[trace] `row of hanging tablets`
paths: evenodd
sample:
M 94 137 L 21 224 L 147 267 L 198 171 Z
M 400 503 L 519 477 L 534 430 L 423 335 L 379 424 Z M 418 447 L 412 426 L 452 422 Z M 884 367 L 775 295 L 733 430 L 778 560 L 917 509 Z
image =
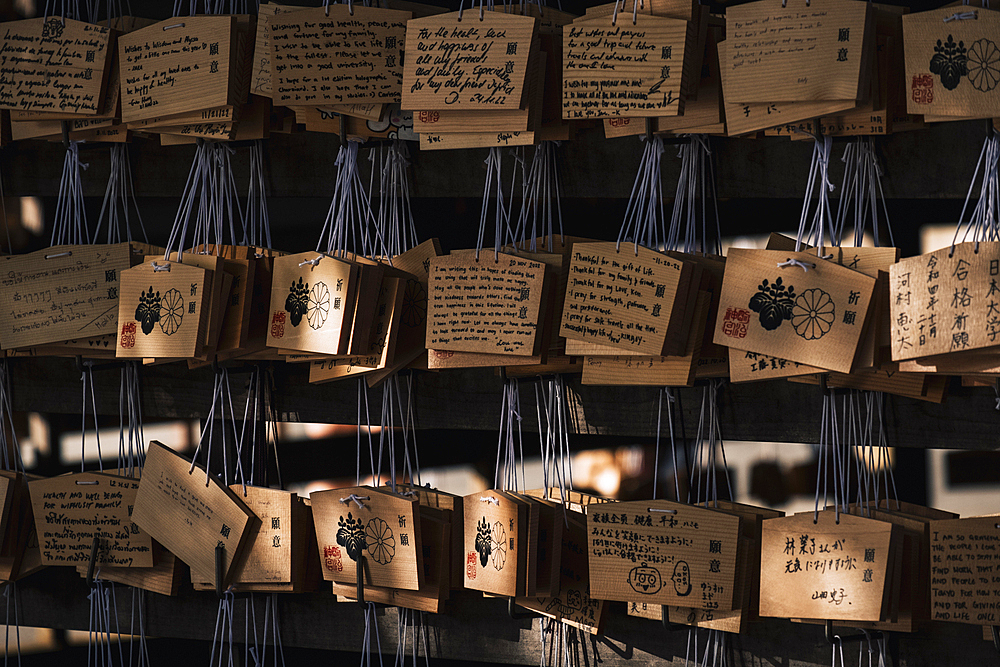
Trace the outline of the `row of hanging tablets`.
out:
M 43 480 L 17 472 L 3 473 L 3 579 L 17 580 L 46 566 L 71 566 L 87 577 L 126 584 L 164 595 L 175 595 L 188 576 L 197 590 L 301 593 L 325 588 L 340 597 L 438 613 L 454 591 L 464 589 L 505 598 L 527 609 L 597 634 L 609 600 L 628 602 L 631 614 L 732 632 L 761 617 L 846 622 L 856 627 L 914 632 L 932 619 L 995 626 L 1000 589 L 995 573 L 997 517 L 960 518 L 954 514 L 890 500 L 849 503 L 787 517 L 781 512 L 718 499 L 691 505 L 665 500 L 617 502 L 557 487 L 523 492 L 491 490 L 461 497 L 418 485 L 360 486 L 313 493 L 309 500 L 279 489 L 237 483 L 230 486 L 157 442 L 152 442 L 141 469 L 78 473 Z
M 998 16 L 983 3 L 910 14 L 903 8 L 846 0 L 764 0 L 729 8 L 723 17 L 690 0 L 623 1 L 590 8 L 582 18 L 540 5 L 473 6 L 465 14 L 414 2 L 392 2 L 389 8 L 337 4 L 308 9 L 263 2 L 258 15 L 233 14 L 182 15 L 160 22 L 131 16 L 99 17 L 77 3 L 62 3 L 64 14 L 6 23 L 1 47 L 19 56 L 0 66 L 0 107 L 10 119 L 8 139 L 40 138 L 124 142 L 132 135 L 158 135 L 163 144 L 192 143 L 197 139 L 246 140 L 302 129 L 366 138 L 419 139 L 421 148 L 432 149 L 525 145 L 572 138 L 572 129 L 602 119 L 608 137 L 658 132 L 745 136 L 757 133 L 805 138 L 814 130 L 829 135 L 878 135 L 922 127 L 927 122 L 1000 117 L 1000 51 L 996 43 Z

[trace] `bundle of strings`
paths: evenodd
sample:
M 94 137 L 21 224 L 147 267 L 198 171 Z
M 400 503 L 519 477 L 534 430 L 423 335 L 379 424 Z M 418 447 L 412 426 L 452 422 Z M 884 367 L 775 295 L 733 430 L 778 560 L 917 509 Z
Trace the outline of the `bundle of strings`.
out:
M 720 497 L 718 475 L 720 460 L 725 480 L 725 497 L 732 500 L 733 494 L 718 413 L 719 394 L 724 380 L 712 380 L 703 388 L 698 427 L 691 456 L 686 459 L 691 463 L 687 497 L 688 504 L 698 504 L 716 508 Z M 703 630 L 696 626 L 689 630 L 684 665 L 693 664 L 700 667 L 714 666 L 726 667 L 730 645 L 728 633 L 714 629 Z M 675 485 L 677 478 L 676 448 L 674 449 Z M 703 648 L 700 641 L 703 636 L 705 640 Z M 675 491 L 680 494 L 679 485 Z
M 803 244 L 807 243 L 821 250 L 828 245 L 839 245 L 839 238 L 832 216 L 829 195 L 835 188 L 829 179 L 829 165 L 832 148 L 832 138 L 828 136 L 816 136 L 814 140 L 812 157 L 797 234 L 795 252 L 803 250 Z M 815 208 L 813 209 L 814 192 L 816 201 Z
M 198 145 L 168 240 L 164 259 L 169 259 L 173 252 L 177 252 L 177 261 L 181 261 L 191 225 L 192 215 L 197 207 L 191 232 L 192 245 L 202 244 L 201 254 L 207 254 L 209 246 L 214 246 L 218 255 L 218 246 L 226 243 L 235 244 L 241 236 L 237 234 L 235 223 L 239 220 L 242 230 L 242 237 L 247 236 L 230 164 L 231 149 L 223 144 L 203 143 Z
M 204 5 L 204 14 L 248 14 L 248 2 L 243 0 L 205 0 Z M 198 8 L 199 4 L 198 0 L 188 0 L 187 4 L 188 8 L 187 15 L 194 16 L 198 13 Z M 184 5 L 184 0 L 174 0 L 173 7 L 173 16 L 181 16 Z
M 620 250 L 622 242 L 630 242 L 634 244 L 636 255 L 640 245 L 657 250 L 666 240 L 666 222 L 661 184 L 661 161 L 664 150 L 663 140 L 655 135 L 651 141 L 646 141 L 637 175 L 630 196 L 625 215 L 617 240 L 616 248 Z
M 882 187 L 882 170 L 872 137 L 858 137 L 848 143 L 841 159 L 845 166 L 835 224 L 834 245 L 840 245 L 845 239 L 844 235 L 849 222 L 853 228 L 853 247 L 862 247 L 866 230 L 871 229 L 874 247 L 881 247 L 881 230 L 883 223 L 888 233 L 890 247 L 894 245 L 892 231 Z
M 497 460 L 495 472 L 494 488 L 499 490 L 521 492 L 525 487 L 523 447 L 518 380 L 508 379 L 504 384 L 502 396 L 501 416 L 498 439 Z M 520 463 L 520 481 L 516 474 Z
M 111 244 L 134 240 L 132 232 L 132 224 L 130 218 L 130 208 L 134 210 L 142 235 L 142 242 L 149 242 L 136 201 L 130 163 L 128 144 L 113 144 L 110 150 L 111 166 L 107 187 L 92 242 L 96 244 L 101 228 L 107 216 L 107 225 L 106 243 Z
M 268 248 L 272 247 L 264 172 L 264 143 L 260 140 L 255 140 L 250 147 L 250 177 L 249 181 L 243 239 L 240 245 Z
M 409 164 L 409 150 L 405 142 L 394 140 L 386 147 L 371 151 L 369 157 L 373 165 L 370 189 L 374 188 L 375 173 L 379 174 L 378 188 L 379 198 L 376 220 L 376 238 L 381 244 L 378 254 L 389 259 L 414 247 L 419 243 L 410 203 Z
M 688 135 L 689 141 L 679 145 L 678 156 L 681 160 L 681 165 L 671 218 L 665 242 L 666 249 L 687 253 L 722 254 L 721 235 L 712 152 L 706 135 Z M 714 234 L 711 245 L 709 237 Z
M 494 254 L 497 259 L 503 245 L 507 243 L 514 244 L 513 232 L 510 227 L 510 202 L 505 198 L 502 183 L 502 149 L 494 147 L 490 149 L 485 163 L 486 167 L 486 174 L 476 248 L 476 260 L 478 261 L 484 244 L 487 222 L 491 215 L 491 197 L 495 233 L 494 240 Z M 513 193 L 514 179 L 512 179 L 511 188 Z
M 86 245 L 91 241 L 88 229 L 82 180 L 82 173 L 89 165 L 81 162 L 79 158 L 79 142 L 71 142 L 66 150 L 57 198 L 50 245 Z
M 530 165 L 523 179 L 522 196 L 522 203 L 514 232 L 515 239 L 528 239 L 527 251 L 537 252 L 537 238 L 543 235 L 546 239 L 546 251 L 553 252 L 556 227 L 562 240 L 563 234 L 560 185 L 557 152 L 560 142 L 544 141 L 535 148 Z
M 957 242 L 975 241 L 977 252 L 979 242 L 1000 241 L 1000 134 L 992 133 L 984 142 L 959 220 L 952 242 L 952 253 Z M 970 204 L 977 180 L 980 180 L 979 195 L 973 208 L 969 211 Z
M 371 209 L 369 197 L 362 183 L 358 167 L 359 142 L 351 141 L 340 148 L 336 161 L 335 187 L 330 206 L 316 248 L 317 252 L 343 255 L 349 253 L 372 256 L 381 245 L 381 240 L 373 240 L 374 218 Z
M 374 441 L 372 437 L 368 388 L 364 378 L 358 377 L 357 447 L 356 470 L 355 486 L 361 486 L 362 431 L 366 432 L 368 444 L 368 454 L 373 486 L 378 487 L 381 482 L 382 453 L 379 451 L 379 458 L 376 464 Z M 361 652 L 361 667 L 371 667 L 373 646 L 380 666 L 382 665 L 381 649 L 375 604 L 369 601 L 365 606 L 364 616 L 365 628 Z M 352 502 L 362 506 L 367 497 L 360 498 L 352 494 L 340 500 L 345 504 Z M 364 405 L 364 422 L 362 418 L 362 401 Z
M 883 417 L 886 396 L 883 392 L 861 391 L 851 391 L 844 394 L 842 401 L 843 421 L 842 431 L 847 442 L 853 446 L 857 485 L 856 502 L 866 517 L 871 515 L 869 511 L 885 499 L 890 508 L 899 509 L 899 505 L 892 464 Z M 846 489 L 851 488 L 849 480 Z

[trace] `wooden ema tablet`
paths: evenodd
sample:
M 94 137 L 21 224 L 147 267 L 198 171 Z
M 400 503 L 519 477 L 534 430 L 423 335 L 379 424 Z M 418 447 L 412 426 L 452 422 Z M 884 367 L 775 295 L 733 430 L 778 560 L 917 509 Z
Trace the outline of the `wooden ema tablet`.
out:
M 358 266 L 357 290 L 354 299 L 354 309 L 351 318 L 352 323 L 349 344 L 347 352 L 351 354 L 369 354 L 374 320 L 377 312 L 378 300 L 383 284 L 386 267 L 378 262 L 359 256 L 348 259 Z
M 817 524 L 811 511 L 787 517 L 764 520 L 762 531 L 760 594 L 760 615 L 766 617 L 827 619 L 847 621 L 880 621 L 883 617 L 883 600 L 890 560 L 890 547 L 893 531 L 893 524 L 840 513 L 838 525 L 834 512 L 819 512 Z
M 253 58 L 250 90 L 252 94 L 268 97 L 272 97 L 272 58 L 270 38 L 270 18 L 289 11 L 301 11 L 303 7 L 266 2 L 259 5 L 258 12 L 258 21 L 253 53 Z
M 537 352 L 541 302 L 545 286 L 545 265 L 522 257 L 482 250 L 478 259 L 474 250 L 465 250 L 432 259 L 430 265 L 426 347 L 441 350 L 531 356 Z
M 106 77 L 111 60 L 109 56 L 114 46 L 110 28 L 59 17 L 49 17 L 6 22 L 0 48 L 5 55 L 0 64 L 0 108 L 95 115 L 102 109 Z
M 409 110 L 458 108 L 475 109 L 520 108 L 526 84 L 529 52 L 537 31 L 537 20 L 532 17 L 493 11 L 479 12 L 473 10 L 461 14 L 456 12 L 412 20 L 407 23 L 405 53 L 417 54 L 405 60 L 403 77 L 402 108 Z
M 991 117 L 1000 113 L 1000 48 L 997 44 L 997 37 L 1000 32 L 1000 13 L 994 10 L 968 7 L 947 6 L 939 9 L 903 16 L 903 32 L 905 52 L 905 81 L 908 92 L 907 111 L 912 114 L 950 115 L 954 116 Z M 966 12 L 972 13 L 972 18 L 950 19 Z
M 1 278 L 0 307 L 10 317 L 0 329 L 0 347 L 9 348 L 99 336 L 115 330 L 119 307 L 120 276 L 133 263 L 129 243 L 112 245 L 57 246 L 27 254 L 0 257 Z
M 31 503 L 29 496 L 26 475 L 3 469 L 0 473 L 0 479 L 4 479 L 11 496 L 6 504 L 4 510 L 8 517 L 5 524 L 0 545 L 0 581 L 11 581 L 17 579 L 29 540 L 33 540 L 37 546 Z
M 299 350 L 327 354 L 346 354 L 350 339 L 351 322 L 346 312 L 349 305 L 353 310 L 352 290 L 356 292 L 357 267 L 346 261 L 318 252 L 306 252 L 274 258 L 270 312 L 271 325 L 267 341 L 269 347 L 293 348 Z
M 224 546 L 222 588 L 229 586 L 260 526 L 259 518 L 231 491 L 212 475 L 205 479 L 204 469 L 196 464 L 191 472 L 189 462 L 158 442 L 150 442 L 132 516 L 133 522 L 190 566 L 193 578 L 216 582 L 216 545 Z
M 1000 300 L 1000 242 L 978 243 L 962 243 L 954 246 L 954 254 L 950 247 L 917 257 L 904 259 L 890 268 L 892 338 L 892 360 L 897 361 L 996 346 L 1000 327 L 1000 312 L 996 307 Z
M 624 243 L 619 252 L 614 242 L 574 243 L 559 335 L 569 339 L 591 342 L 649 355 L 660 355 L 671 342 L 671 336 L 682 316 L 674 307 L 679 301 L 679 294 L 687 285 L 686 278 L 691 270 L 684 263 L 647 248 Z
M 930 538 L 931 613 L 933 620 L 996 626 L 1000 621 L 1000 518 L 991 516 L 938 521 L 932 521 L 929 526 Z
M 154 541 L 153 548 L 155 565 L 148 568 L 130 568 L 102 566 L 94 572 L 99 579 L 121 584 L 167 596 L 176 596 L 182 584 L 189 579 L 187 567 L 180 559 Z M 89 565 L 80 565 L 76 568 L 78 574 L 84 578 L 87 574 Z
M 409 590 L 419 590 L 423 578 L 420 525 L 416 500 L 371 487 L 354 487 L 311 493 L 312 505 L 324 580 L 357 586 L 357 559 L 364 557 L 364 584 Z M 357 501 L 351 499 L 352 495 L 358 497 Z
M 599 634 L 606 603 L 591 597 L 587 540 L 586 517 L 580 512 L 568 510 L 565 519 L 568 523 L 564 528 L 561 538 L 561 551 L 559 561 L 559 582 L 557 594 L 546 597 L 516 597 L 517 605 L 547 617 L 561 621 L 592 634 Z M 557 511 L 557 522 L 564 522 L 564 516 L 561 509 Z
M 449 572 L 458 568 L 454 566 L 449 553 L 452 528 L 452 524 L 443 516 L 447 513 L 420 505 L 419 512 L 423 574 L 420 588 L 416 591 L 365 585 L 364 590 L 365 601 L 433 613 L 442 612 L 442 603 L 449 598 Z M 357 598 L 357 585 L 332 582 L 332 589 L 338 599 L 353 600 Z
M 231 58 L 237 51 L 235 42 L 236 16 L 222 15 L 173 18 L 119 37 L 122 84 L 122 120 L 126 123 L 154 117 L 237 104 L 236 88 L 232 81 L 237 73 Z
M 703 508 L 660 500 L 648 500 L 587 507 L 587 522 L 591 593 L 596 599 L 627 601 L 639 600 L 652 604 L 668 604 L 726 611 L 733 609 L 740 521 L 738 517 Z
M 684 113 L 684 79 L 685 61 L 695 38 L 691 25 L 686 21 L 639 14 L 634 24 L 631 17 L 620 16 L 616 26 L 606 17 L 573 21 L 563 32 L 563 118 L 571 120 L 584 118 L 674 116 Z
M 303 527 L 296 524 L 298 499 L 297 494 L 279 489 L 235 484 L 229 487 L 260 520 L 260 529 L 248 547 L 246 559 L 235 579 L 235 583 L 260 583 L 289 584 L 293 582 L 293 567 L 306 545 Z
M 792 102 L 775 101 L 759 102 L 736 102 L 726 94 L 729 79 L 737 76 L 724 65 L 731 62 L 730 48 L 734 42 L 730 40 L 719 42 L 720 75 L 723 92 L 723 107 L 726 123 L 726 135 L 731 136 L 738 136 L 774 127 L 790 127 L 801 121 L 809 121 L 819 116 L 834 114 L 854 109 L 857 103 L 855 99 L 824 101 Z
M 29 486 L 36 528 L 41 548 L 42 564 L 47 565 L 78 565 L 89 561 L 94 540 L 98 539 L 97 563 L 116 567 L 149 567 L 153 565 L 151 537 L 132 523 L 131 514 L 139 484 L 138 480 L 120 476 L 101 473 L 77 473 L 30 482 Z
M 513 597 L 524 592 L 526 569 L 527 504 L 501 491 L 488 490 L 464 496 L 464 557 L 460 564 L 465 573 L 464 584 L 465 588 L 501 596 Z
M 807 253 L 760 250 L 732 249 L 727 257 L 727 268 L 718 312 L 726 314 L 716 325 L 714 342 L 733 348 L 783 358 L 819 368 L 847 373 L 851 370 L 875 287 L 875 280 L 859 272 L 828 262 L 819 261 Z M 778 268 L 778 264 L 793 259 L 813 266 L 807 271 L 794 265 Z
M 870 5 L 846 0 L 825 0 L 808 5 L 801 0 L 760 0 L 727 10 L 727 28 L 728 56 L 722 60 L 723 71 L 733 75 L 724 82 L 726 99 L 735 103 L 852 100 L 860 99 L 866 89 L 865 67 L 874 47 L 873 34 L 868 31 L 872 11 Z
M 403 74 L 402 50 L 407 20 L 413 17 L 410 12 L 358 6 L 334 5 L 327 7 L 280 13 L 268 19 L 271 51 L 272 99 L 278 105 L 348 104 L 355 102 L 400 102 Z
M 762 522 L 765 519 L 783 517 L 783 512 L 766 508 L 716 499 L 711 505 L 721 510 L 736 514 L 741 517 L 741 540 L 745 542 L 745 548 L 741 557 L 743 582 L 743 596 L 740 610 L 727 613 L 708 610 L 668 607 L 669 620 L 672 622 L 733 632 L 739 632 L 744 621 L 759 620 L 760 551 Z
M 704 334 L 710 299 L 708 292 L 699 292 L 694 324 L 691 329 L 687 348 L 683 356 L 587 356 L 584 361 L 581 383 L 585 385 L 606 385 L 693 386 L 695 371 Z
M 201 353 L 207 325 L 204 310 L 207 287 L 211 280 L 211 273 L 200 268 L 160 259 L 151 261 L 121 272 L 121 292 L 118 311 L 119 333 L 115 356 L 122 358 L 140 358 L 163 357 L 184 358 L 193 357 Z M 153 266 L 169 266 L 170 270 L 155 271 Z
M 831 373 L 827 375 L 827 384 L 831 387 L 863 390 L 868 391 L 877 391 L 934 403 L 942 403 L 944 396 L 944 390 L 947 382 L 944 378 L 920 373 L 911 373 L 887 371 L 861 371 L 849 374 Z M 820 383 L 818 376 L 809 375 L 789 379 L 791 381 L 806 384 L 816 385 Z
M 528 504 L 527 532 L 522 543 L 526 548 L 525 594 L 529 596 L 540 596 L 545 597 L 558 594 L 558 570 L 563 528 L 561 511 L 559 515 L 559 522 L 556 521 L 556 510 L 562 507 L 557 503 L 518 493 L 510 492 L 511 496 Z

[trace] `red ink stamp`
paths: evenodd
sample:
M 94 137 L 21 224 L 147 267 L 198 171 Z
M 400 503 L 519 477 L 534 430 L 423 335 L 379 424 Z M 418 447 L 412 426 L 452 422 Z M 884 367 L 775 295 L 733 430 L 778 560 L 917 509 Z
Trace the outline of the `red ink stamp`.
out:
M 435 123 L 439 121 L 439 112 L 435 111 L 420 111 L 418 116 L 421 123 Z
M 624 127 L 630 124 L 630 118 L 611 118 L 609 121 L 609 125 L 614 128 Z
M 431 350 L 434 356 L 439 359 L 448 359 L 454 356 L 454 351 Z
M 331 571 L 340 572 L 343 570 L 341 554 L 340 548 L 335 546 L 324 546 L 324 562 L 327 569 Z
M 476 551 L 469 551 L 467 558 L 467 578 L 471 580 L 475 580 L 477 571 L 476 565 L 477 553 Z
M 121 332 L 121 348 L 132 348 L 135 344 L 136 322 L 127 322 L 123 324 Z
M 932 75 L 928 73 L 923 74 L 917 74 L 912 77 L 911 89 L 913 102 L 917 104 L 931 104 L 934 98 L 933 89 L 934 84 Z
M 275 311 L 272 318 L 271 331 L 271 336 L 274 338 L 282 338 L 284 333 L 284 325 L 286 317 L 286 313 L 283 311 Z
M 750 320 L 750 311 L 745 309 L 737 308 L 727 308 L 723 325 L 723 333 L 728 336 L 736 338 L 745 338 L 747 331 L 747 326 Z

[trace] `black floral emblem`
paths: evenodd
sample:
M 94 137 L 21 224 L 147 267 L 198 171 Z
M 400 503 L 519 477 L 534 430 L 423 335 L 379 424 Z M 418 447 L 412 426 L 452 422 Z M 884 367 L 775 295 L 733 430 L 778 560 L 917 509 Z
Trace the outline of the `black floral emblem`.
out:
M 951 34 L 943 45 L 941 40 L 937 40 L 937 44 L 934 48 L 935 53 L 930 63 L 931 73 L 938 74 L 944 87 L 949 90 L 954 90 L 960 82 L 968 73 L 968 66 L 967 49 L 961 39 L 956 45 Z
M 492 528 L 486 521 L 484 516 L 477 525 L 477 532 L 475 542 L 475 548 L 480 556 L 481 567 L 486 567 L 490 557 L 492 549 Z
M 138 305 L 135 312 L 135 319 L 141 322 L 141 327 L 142 331 L 145 335 L 149 335 L 160 318 L 161 301 L 160 292 L 154 292 L 151 285 L 148 291 L 141 293 Z
M 339 528 L 336 534 L 336 540 L 339 545 L 345 547 L 349 557 L 356 562 L 359 556 L 367 549 L 367 541 L 364 527 L 360 518 L 354 519 L 351 512 L 349 512 L 346 520 L 341 516 L 338 521 Z
M 303 282 L 301 276 L 297 283 L 293 281 L 285 303 L 285 310 L 289 312 L 292 325 L 297 327 L 309 308 L 309 284 Z
M 790 285 L 786 287 L 782 282 L 780 277 L 772 284 L 766 278 L 758 287 L 758 293 L 751 298 L 749 306 L 753 311 L 759 313 L 759 319 L 762 326 L 767 330 L 774 330 L 779 327 L 784 320 L 791 319 L 795 296 L 794 287 Z
M 983 92 L 992 91 L 1000 81 L 1000 49 L 993 41 L 983 38 L 973 43 L 968 49 L 967 58 L 968 77 L 974 88 Z

